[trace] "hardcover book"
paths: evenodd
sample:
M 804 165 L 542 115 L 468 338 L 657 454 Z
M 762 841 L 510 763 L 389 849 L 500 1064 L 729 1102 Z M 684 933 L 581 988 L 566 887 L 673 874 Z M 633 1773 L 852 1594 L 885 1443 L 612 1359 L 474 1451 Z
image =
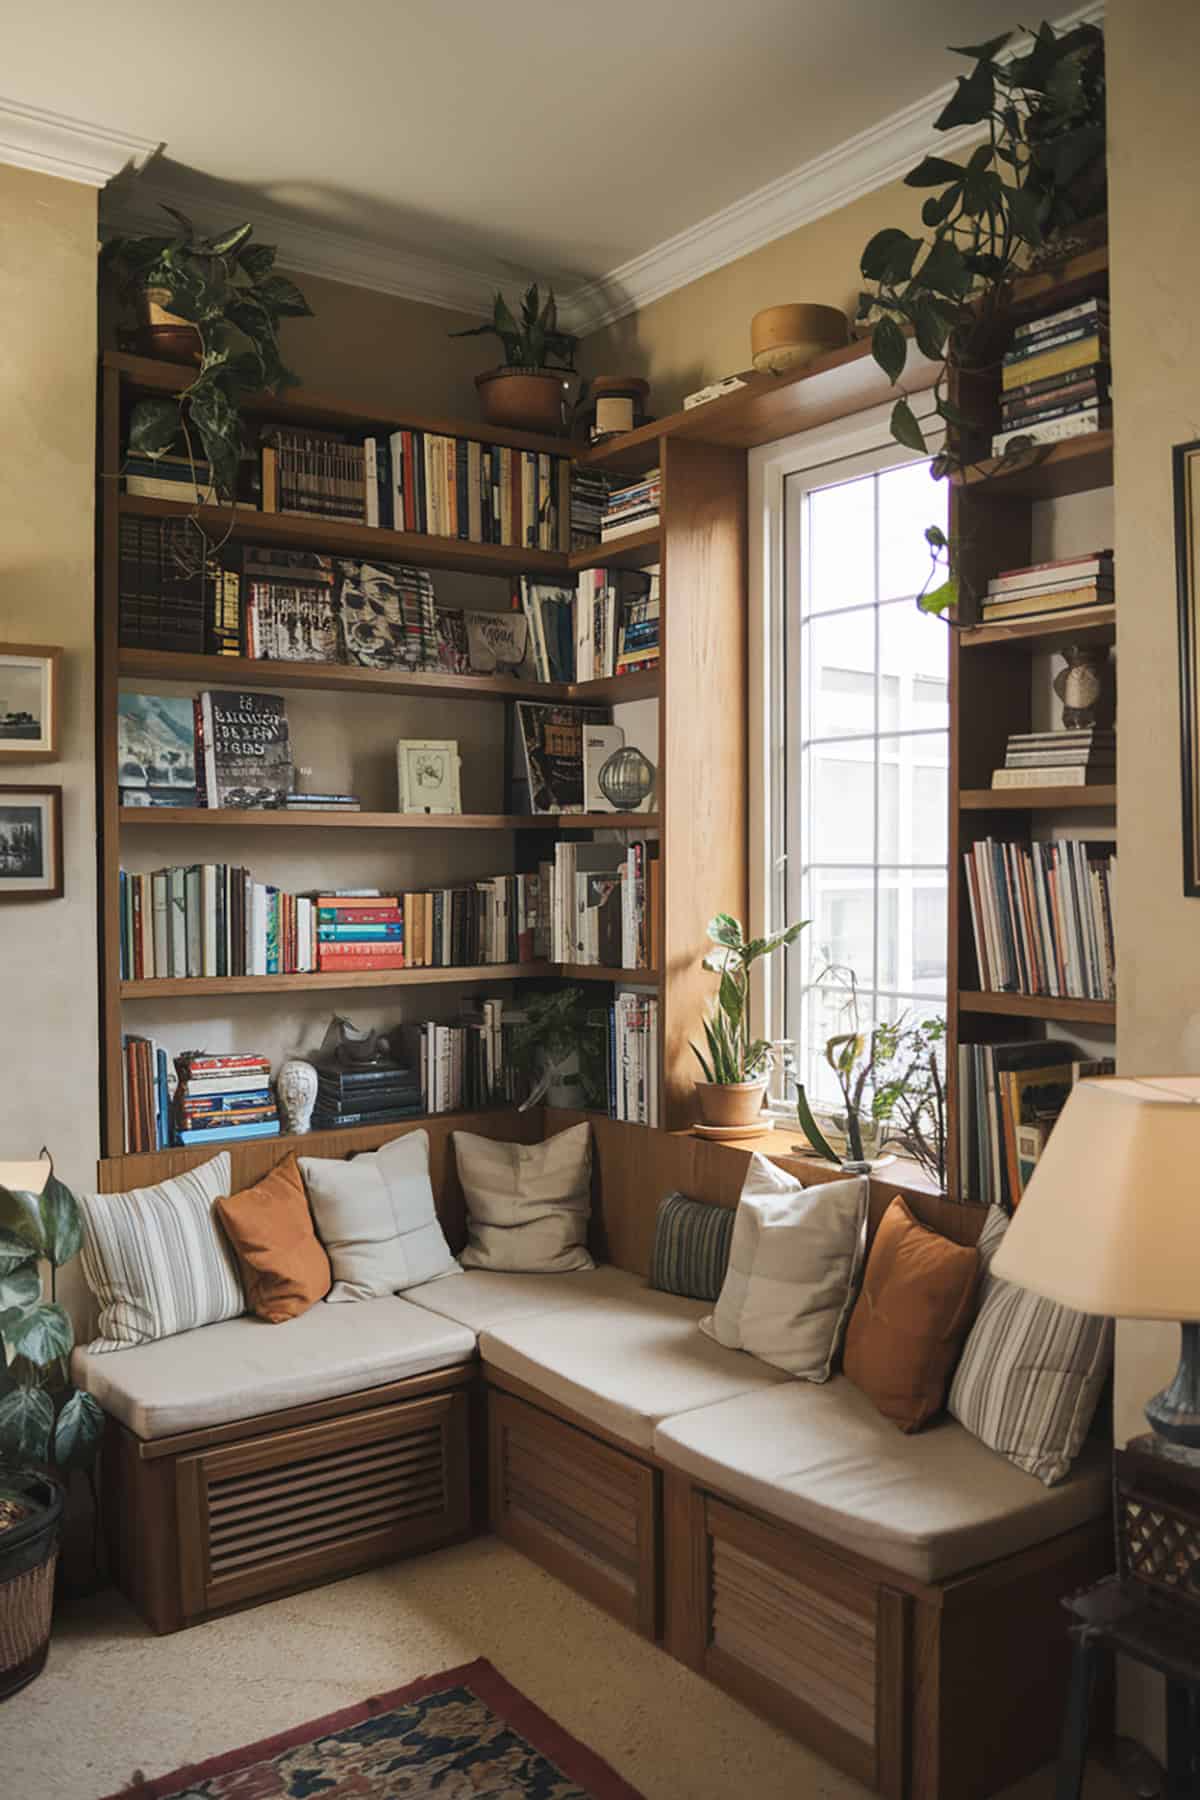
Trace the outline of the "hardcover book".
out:
M 293 785 L 293 768 L 284 698 L 257 693 L 210 690 L 200 696 L 207 800 L 208 806 L 247 809 L 281 807 Z
M 118 780 L 123 799 L 136 804 L 164 805 L 188 807 L 196 805 L 196 774 L 193 702 L 187 698 L 125 691 L 118 696 Z
M 516 710 L 524 779 L 518 770 L 513 786 L 518 789 L 527 784 L 529 810 L 532 814 L 583 812 L 585 808 L 583 741 L 585 725 L 605 722 L 605 712 L 602 708 L 543 704 L 539 702 L 517 702 Z
M 429 572 L 399 565 L 338 560 L 337 605 L 348 661 L 364 666 L 383 669 L 433 670 L 440 666 L 439 634 L 433 584 Z

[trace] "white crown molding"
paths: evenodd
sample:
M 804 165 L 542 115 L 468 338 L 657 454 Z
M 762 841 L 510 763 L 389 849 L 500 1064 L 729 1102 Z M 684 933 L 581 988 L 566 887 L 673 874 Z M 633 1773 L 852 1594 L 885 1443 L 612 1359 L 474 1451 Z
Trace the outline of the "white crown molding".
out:
M 581 336 L 593 332 L 807 224 L 845 206 L 906 173 L 929 151 L 951 154 L 979 137 L 977 126 L 935 134 L 932 123 L 955 90 L 954 81 L 688 228 L 564 297 L 559 310 L 566 328 Z M 1057 30 L 1085 22 L 1098 24 L 1104 16 L 1103 0 L 1095 0 L 1054 21 Z
M 30 106 L 0 97 L 0 162 L 102 189 L 113 176 L 130 166 L 139 167 L 161 146 L 156 142 Z

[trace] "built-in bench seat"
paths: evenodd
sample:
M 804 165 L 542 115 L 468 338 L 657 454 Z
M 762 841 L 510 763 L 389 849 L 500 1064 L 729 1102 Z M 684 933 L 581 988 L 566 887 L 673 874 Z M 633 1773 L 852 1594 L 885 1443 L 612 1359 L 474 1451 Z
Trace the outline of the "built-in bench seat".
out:
M 583 1307 L 605 1297 L 626 1295 L 632 1287 L 642 1286 L 640 1279 L 608 1263 L 595 1268 L 565 1273 L 512 1273 L 467 1269 L 462 1276 L 446 1277 L 406 1291 L 405 1300 L 465 1326 L 476 1333 L 505 1326 L 517 1320 Z

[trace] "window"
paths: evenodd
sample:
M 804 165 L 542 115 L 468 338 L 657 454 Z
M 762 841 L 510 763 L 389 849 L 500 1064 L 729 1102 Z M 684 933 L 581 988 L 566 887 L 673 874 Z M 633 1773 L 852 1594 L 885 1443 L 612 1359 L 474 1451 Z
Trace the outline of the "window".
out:
M 802 439 L 762 453 L 754 484 L 767 520 L 755 585 L 761 691 L 755 714 L 765 753 L 758 767 L 763 791 L 753 812 L 760 837 L 755 919 L 772 926 L 801 917 L 811 922 L 784 964 L 766 976 L 761 993 L 769 1037 L 793 1039 L 797 1075 L 815 1103 L 833 1103 L 838 1091 L 822 1054 L 828 1037 L 847 1028 L 845 969 L 855 973 L 860 1027 L 886 1019 L 945 1011 L 948 772 L 948 632 L 942 620 L 922 614 L 913 602 L 930 569 L 924 527 L 946 524 L 946 483 L 931 481 L 927 461 L 913 461 L 871 425 L 859 428 L 850 456 Z M 792 1101 L 777 1081 L 779 1102 Z

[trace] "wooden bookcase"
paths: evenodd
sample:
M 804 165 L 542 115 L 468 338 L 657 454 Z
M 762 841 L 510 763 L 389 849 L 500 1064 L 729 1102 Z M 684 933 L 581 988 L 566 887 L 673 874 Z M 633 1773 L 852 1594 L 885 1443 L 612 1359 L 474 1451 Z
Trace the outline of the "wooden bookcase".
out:
M 1115 607 L 1102 605 L 1060 620 L 1039 619 L 990 625 L 973 624 L 975 599 L 999 571 L 1042 559 L 1035 555 L 1035 508 L 1113 486 L 1113 435 L 1106 431 L 1042 448 L 1008 470 L 990 458 L 974 463 L 952 482 L 951 517 L 964 589 L 963 620 L 950 634 L 950 784 L 947 1045 L 950 1114 L 948 1187 L 952 1196 L 961 1196 L 961 1149 L 957 1119 L 958 1046 L 1041 1034 L 1043 1026 L 1074 1028 L 1096 1044 L 1107 1044 L 1115 1030 L 1116 1002 L 981 991 L 962 858 L 975 842 L 990 837 L 1016 842 L 1064 828 L 1076 835 L 1116 834 L 1116 788 L 992 790 L 992 771 L 1003 765 L 1008 734 L 1033 729 L 1034 660 L 1070 643 L 1115 644 Z M 1014 323 L 1107 291 L 1107 251 L 1091 250 L 1053 273 L 1020 281 L 996 346 L 1002 351 Z M 997 377 L 978 380 L 959 400 L 986 440 L 994 411 Z M 1075 542 L 1065 554 L 1098 547 Z

